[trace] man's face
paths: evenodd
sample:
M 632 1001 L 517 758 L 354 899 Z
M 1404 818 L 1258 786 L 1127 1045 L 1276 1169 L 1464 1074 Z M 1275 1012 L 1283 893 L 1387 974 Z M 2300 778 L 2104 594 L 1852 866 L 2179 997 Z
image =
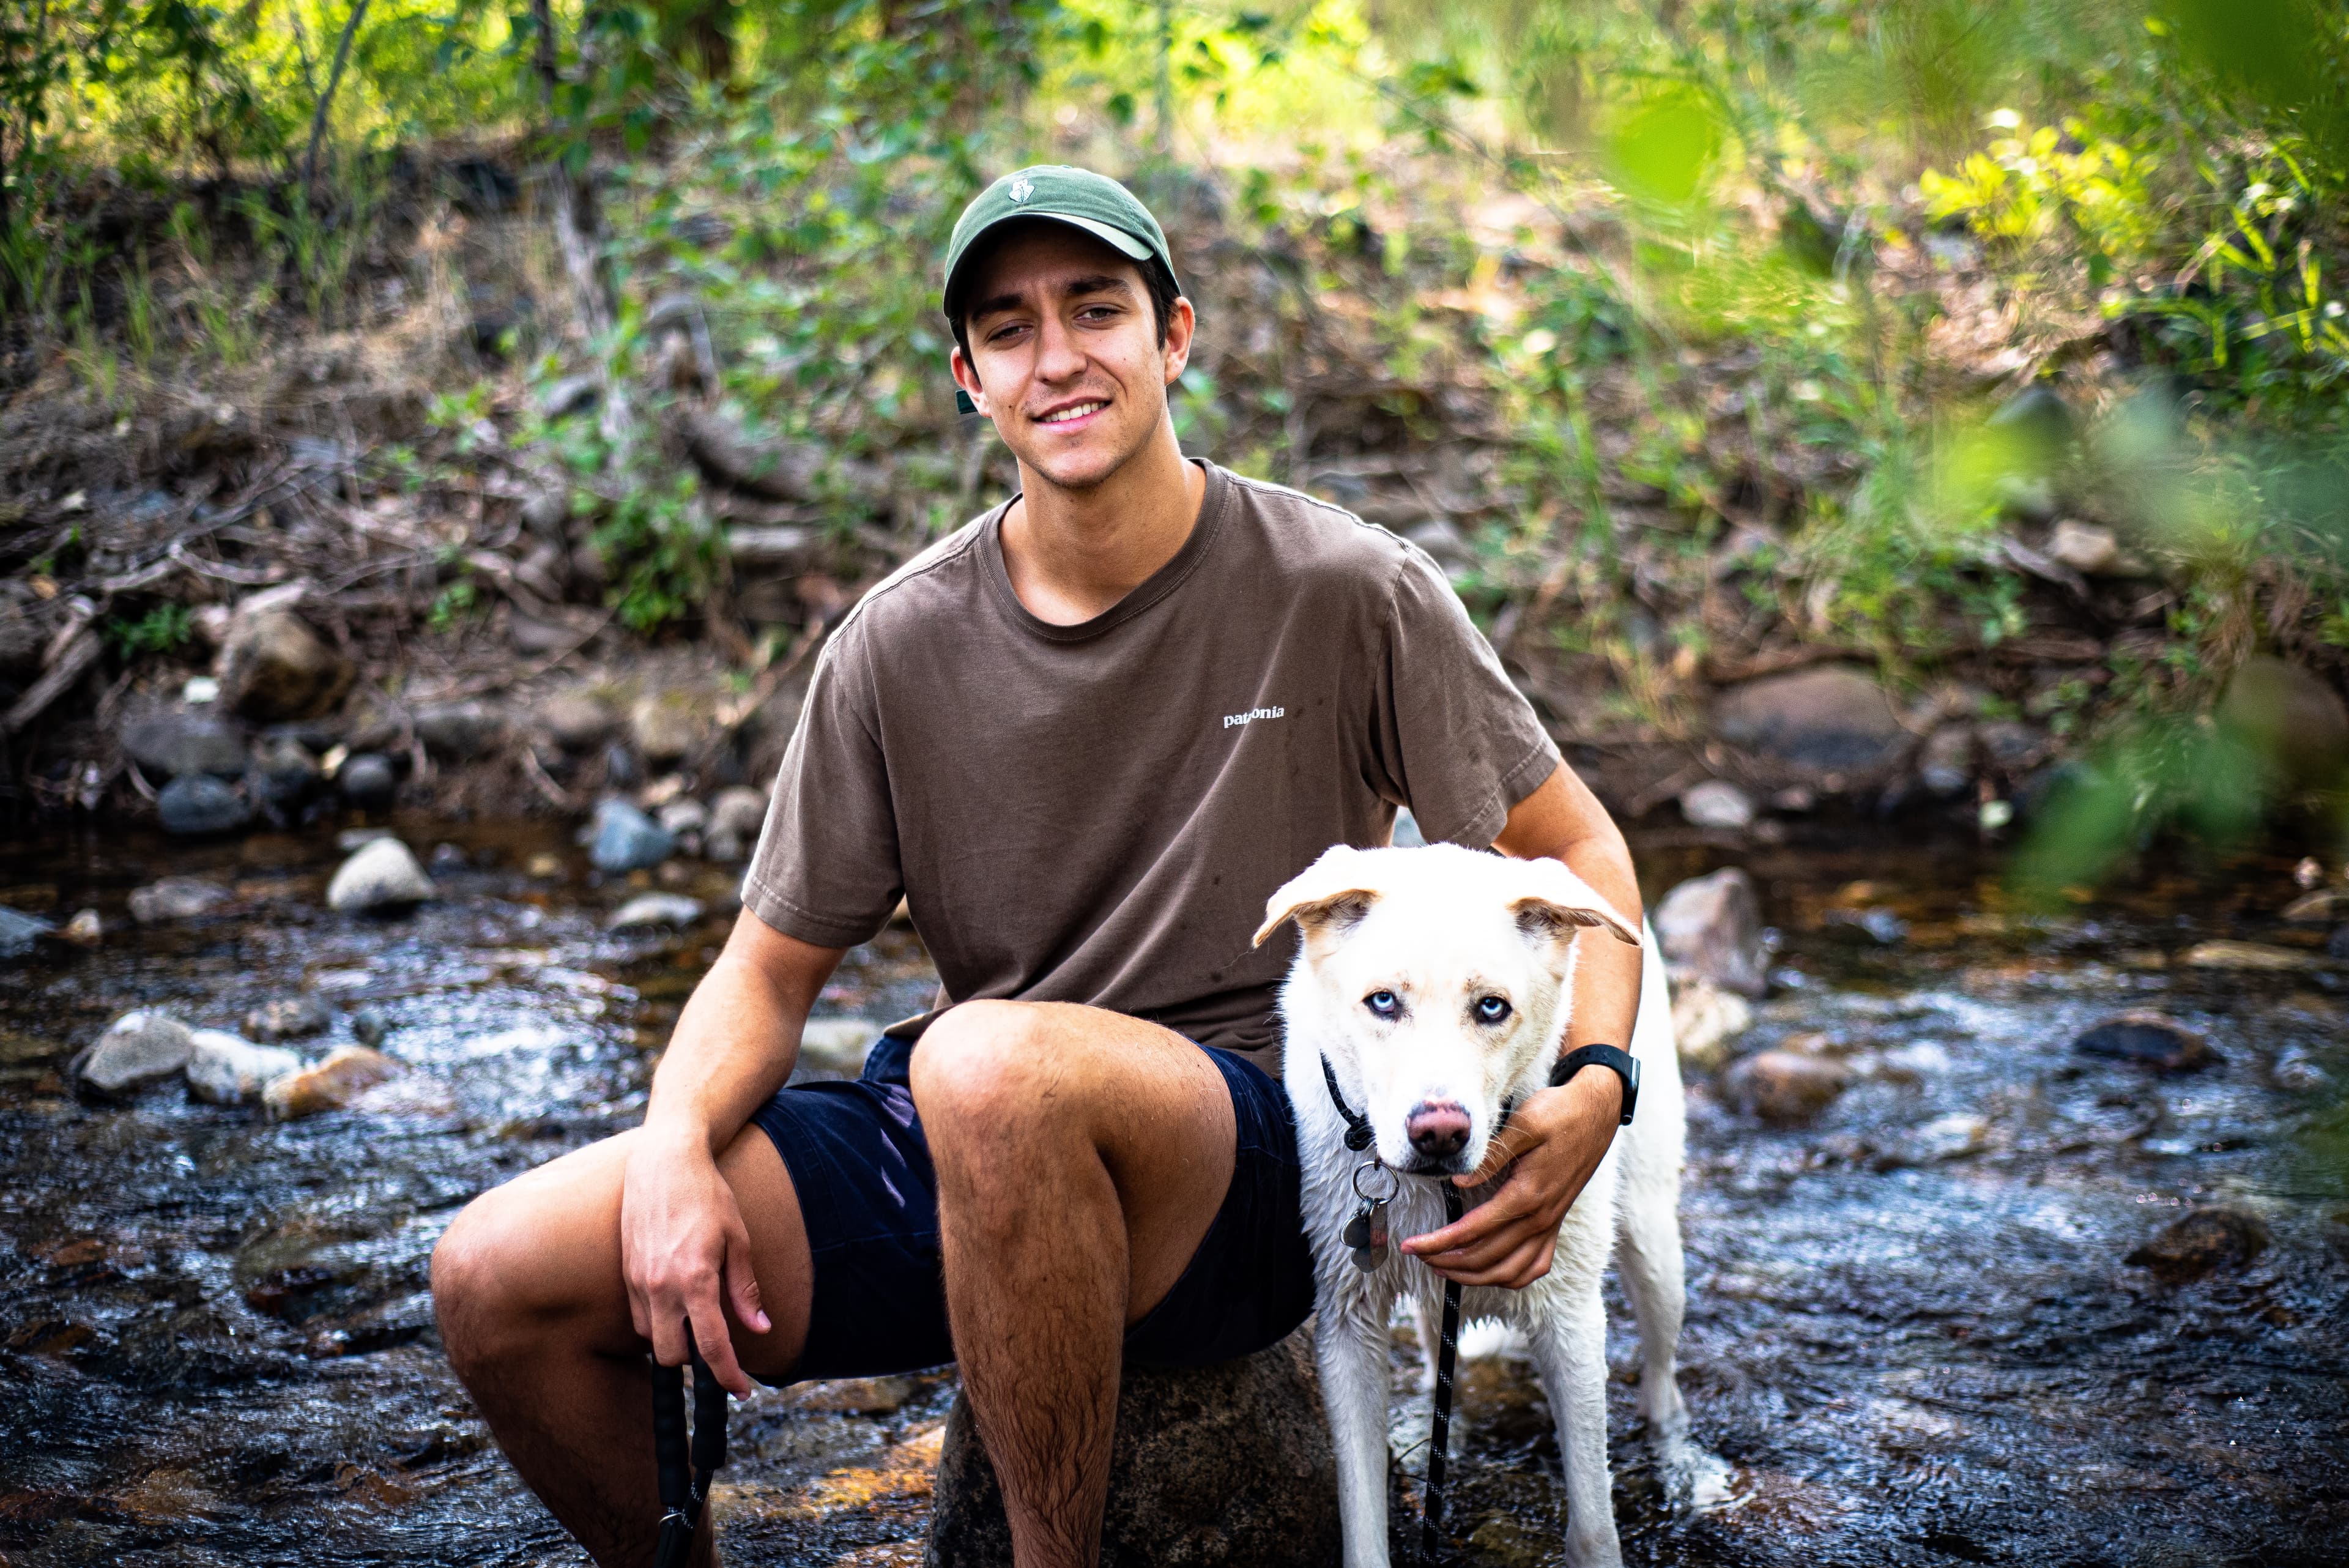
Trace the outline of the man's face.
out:
M 1014 232 L 983 257 L 968 294 L 968 356 L 957 347 L 952 362 L 956 378 L 1026 467 L 1062 489 L 1085 490 L 1103 483 L 1148 443 L 1165 417 L 1165 391 L 1185 364 L 1194 318 L 1188 302 L 1178 299 L 1170 310 L 1166 343 L 1161 347 L 1141 268 L 1106 244 L 1066 224 L 1041 223 Z

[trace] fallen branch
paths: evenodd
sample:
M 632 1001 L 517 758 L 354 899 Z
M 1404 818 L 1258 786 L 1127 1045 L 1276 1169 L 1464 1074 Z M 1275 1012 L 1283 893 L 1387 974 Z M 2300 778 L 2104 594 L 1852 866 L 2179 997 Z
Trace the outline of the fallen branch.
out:
M 42 677 L 0 719 L 0 734 L 15 734 L 40 715 L 54 701 L 75 685 L 97 660 L 103 648 L 97 631 L 86 625 L 80 628 L 57 653 Z

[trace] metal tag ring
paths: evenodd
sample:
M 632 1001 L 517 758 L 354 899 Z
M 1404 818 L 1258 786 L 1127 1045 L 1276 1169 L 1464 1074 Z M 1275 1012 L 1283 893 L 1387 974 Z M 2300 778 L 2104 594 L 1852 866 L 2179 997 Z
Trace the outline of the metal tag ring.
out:
M 1352 1177 L 1352 1186 L 1356 1197 L 1367 1202 L 1389 1202 L 1399 1194 L 1401 1183 L 1399 1175 L 1382 1163 L 1376 1161 L 1365 1161 L 1355 1168 Z M 1361 1184 L 1364 1173 L 1375 1171 L 1384 1176 L 1387 1181 L 1386 1190 L 1375 1196 L 1363 1190 Z

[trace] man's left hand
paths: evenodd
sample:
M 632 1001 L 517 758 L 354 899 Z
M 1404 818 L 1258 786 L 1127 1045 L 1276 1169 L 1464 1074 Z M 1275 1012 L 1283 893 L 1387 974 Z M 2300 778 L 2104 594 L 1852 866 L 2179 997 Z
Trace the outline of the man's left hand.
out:
M 1465 1285 L 1523 1289 L 1549 1272 L 1560 1222 L 1604 1157 L 1617 1129 L 1621 1106 L 1621 1083 L 1610 1070 L 1584 1070 L 1559 1087 L 1538 1090 L 1521 1104 L 1489 1147 L 1482 1166 L 1471 1175 L 1453 1179 L 1463 1188 L 1501 1183 L 1492 1198 L 1449 1226 L 1403 1241 L 1401 1250 L 1423 1261 L 1438 1274 Z

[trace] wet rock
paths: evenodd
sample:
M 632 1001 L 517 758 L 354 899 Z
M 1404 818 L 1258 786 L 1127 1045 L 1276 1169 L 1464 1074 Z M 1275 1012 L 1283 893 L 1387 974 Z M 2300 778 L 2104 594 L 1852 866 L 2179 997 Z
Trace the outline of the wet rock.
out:
M 304 996 L 274 1000 L 245 1013 L 242 1025 L 250 1038 L 264 1042 L 305 1037 L 324 1033 L 333 1025 L 333 1011 L 314 996 Z
M 609 737 L 617 721 L 612 710 L 600 700 L 584 691 L 568 691 L 551 696 L 538 708 L 537 718 L 549 735 L 566 751 L 584 753 Z
M 251 810 L 245 799 L 229 785 L 208 774 L 182 774 L 162 787 L 157 801 L 158 815 L 163 827 L 171 834 L 186 836 L 200 836 L 231 832 L 242 828 L 250 821 Z
M 118 736 L 123 750 L 149 774 L 166 778 L 192 774 L 209 774 L 231 779 L 245 772 L 246 742 L 243 728 L 219 714 L 200 710 L 167 709 L 141 714 L 124 722 Z
M 1751 826 L 1755 815 L 1755 807 L 1750 797 L 1735 784 L 1721 780 L 1706 780 L 1683 792 L 1678 802 L 1685 820 L 1701 828 L 1741 830 Z
M 2067 518 L 2056 522 L 2044 552 L 2049 558 L 2085 576 L 2097 576 L 2111 570 L 2119 560 L 2118 540 L 2112 530 Z
M 429 869 L 433 872 L 450 873 L 461 871 L 469 867 L 469 859 L 463 849 L 456 844 L 443 841 L 434 846 L 429 858 Z
M 351 1019 L 351 1033 L 361 1044 L 379 1048 L 389 1033 L 389 1021 L 379 1008 L 369 1006 L 360 1009 Z
M 233 902 L 231 889 L 216 882 L 192 876 L 172 876 L 134 890 L 129 897 L 129 907 L 134 919 L 143 925 L 201 918 Z
M 791 1404 L 800 1409 L 866 1416 L 893 1415 L 911 1400 L 921 1386 L 912 1377 L 899 1376 L 818 1381 L 802 1384 L 792 1390 Z
M 79 1075 L 87 1083 L 109 1094 L 126 1094 L 178 1074 L 184 1068 L 193 1051 L 192 1033 L 185 1023 L 160 1012 L 139 1011 L 120 1016 L 98 1041 L 80 1064 Z
M 802 1028 L 800 1056 L 801 1064 L 853 1077 L 861 1072 L 868 1052 L 880 1034 L 880 1027 L 862 1020 L 846 1018 L 810 1018 Z
M 292 737 L 279 737 L 264 743 L 246 775 L 248 795 L 274 820 L 283 825 L 296 819 L 303 806 L 316 794 L 322 783 L 322 770 L 306 747 Z
M 590 858 L 597 867 L 606 872 L 622 872 L 657 866 L 675 852 L 675 838 L 630 803 L 608 797 L 598 805 L 592 830 Z
M 1972 781 L 1975 743 L 1973 730 L 1965 724 L 1949 724 L 1935 730 L 1926 742 L 1920 754 L 1919 783 L 1927 792 L 1940 798 L 1951 798 L 1963 792 Z
M 658 768 L 680 761 L 698 744 L 702 729 L 684 693 L 664 693 L 641 698 L 631 709 L 629 721 L 631 739 L 636 753 Z
M 1982 1152 L 1990 1144 L 1990 1124 L 1982 1116 L 1965 1113 L 1952 1113 L 1933 1119 L 1909 1130 L 1876 1158 L 1878 1170 L 1957 1160 Z
M 1726 1059 L 1730 1043 L 1753 1023 L 1753 1010 L 1744 998 L 1702 978 L 1692 978 L 1672 987 L 1671 1014 L 1678 1054 L 1682 1064 L 1709 1071 Z
M 1875 1075 L 1890 1082 L 1907 1084 L 1920 1083 L 1946 1074 L 1953 1064 L 1947 1049 L 1937 1042 L 1919 1041 L 1882 1052 L 1876 1058 Z
M 1825 666 L 1750 680 L 1729 690 L 1714 709 L 1715 730 L 1725 740 L 1784 762 L 1819 770 L 1863 773 L 1896 760 L 1909 738 L 1884 691 L 1874 680 L 1849 667 Z
M 56 929 L 52 921 L 0 905 L 0 961 L 12 961 L 26 957 L 33 951 L 40 938 Z
M 2269 1230 L 2258 1216 L 2242 1210 L 2220 1205 L 2194 1209 L 2125 1257 L 2128 1265 L 2146 1268 L 2165 1283 L 2177 1285 L 2200 1279 L 2221 1268 L 2239 1268 L 2255 1259 L 2269 1245 Z
M 318 1064 L 273 1080 L 264 1089 L 263 1101 L 273 1119 L 294 1119 L 346 1106 L 369 1089 L 403 1073 L 404 1066 L 390 1057 L 365 1046 L 352 1045 L 338 1048 Z
M 346 804 L 361 811 L 388 812 L 395 802 L 398 786 L 398 772 L 388 757 L 369 752 L 347 758 L 336 774 L 336 784 Z
M 104 927 L 96 909 L 85 909 L 76 912 L 60 933 L 63 940 L 86 948 L 98 946 L 103 940 Z
M 265 1086 L 276 1078 L 301 1070 L 303 1059 L 293 1050 L 279 1046 L 259 1044 L 223 1031 L 203 1030 L 193 1032 L 193 1048 L 185 1068 L 190 1091 L 198 1099 L 223 1106 L 258 1101 Z
M 665 926 L 688 926 L 702 917 L 703 906 L 698 899 L 669 893 L 646 893 L 627 901 L 608 920 L 607 929 L 614 931 L 639 930 Z
M 1724 989 L 1754 998 L 1765 992 L 1767 952 L 1757 898 L 1752 879 L 1742 868 L 1729 867 L 1681 883 L 1669 891 L 1654 911 L 1653 923 L 1665 957 L 1680 974 L 1708 980 Z
M 2330 1083 L 2330 1076 L 2306 1049 L 2293 1046 L 2282 1053 L 2271 1069 L 2271 1078 L 2277 1087 L 2292 1092 L 2305 1093 L 2323 1088 Z
M 1827 934 L 1857 943 L 1886 947 L 1897 946 L 1907 938 L 1908 924 L 1890 909 L 1878 906 L 1857 909 L 1837 909 L 1826 910 L 1822 919 L 1823 929 Z
M 492 752 L 503 735 L 503 720 L 499 714 L 476 700 L 432 704 L 418 710 L 413 719 L 416 732 L 432 756 L 442 761 L 466 762 Z
M 1835 1100 L 1849 1081 L 1849 1070 L 1834 1059 L 1772 1049 L 1741 1060 L 1731 1068 L 1723 1085 L 1732 1104 L 1739 1109 L 1777 1125 L 1794 1125 L 1808 1120 Z
M 433 898 L 436 889 L 410 850 L 398 839 L 386 837 L 366 844 L 337 869 L 327 888 L 327 902 L 332 909 L 344 913 L 364 913 L 404 908 Z
M 2260 655 L 2245 659 L 2232 678 L 2215 712 L 2218 720 L 2282 769 L 2287 784 L 2300 787 L 2330 783 L 2349 761 L 2349 708 L 2330 683 L 2304 668 L 2271 656 Z
M 1100 1563 L 1102 1568 L 1203 1568 L 1208 1564 L 1247 1564 L 1251 1568 L 1325 1568 L 1340 1559 L 1335 1468 L 1307 1336 L 1302 1332 L 1255 1356 L 1200 1368 L 1167 1372 L 1128 1366 L 1121 1380 Z M 926 1563 L 955 1568 L 1009 1568 L 1013 1559 L 999 1492 L 965 1397 L 958 1397 L 949 1417 L 935 1485 Z
M 2267 944 L 2217 939 L 2194 945 L 2180 956 L 2179 962 L 2190 968 L 2288 972 L 2314 968 L 2315 956 L 2304 950 Z
M 333 711 L 348 689 L 354 673 L 349 661 L 322 642 L 310 627 L 290 609 L 274 609 L 248 617 L 241 614 L 232 627 L 217 669 L 223 702 L 236 713 L 263 722 L 315 718 Z
M 2199 1033 L 2156 1011 L 2137 1009 L 2098 1022 L 2076 1037 L 2072 1047 L 2076 1054 L 2106 1059 L 2127 1061 L 2164 1073 L 2178 1074 L 2196 1071 L 2222 1059 Z

